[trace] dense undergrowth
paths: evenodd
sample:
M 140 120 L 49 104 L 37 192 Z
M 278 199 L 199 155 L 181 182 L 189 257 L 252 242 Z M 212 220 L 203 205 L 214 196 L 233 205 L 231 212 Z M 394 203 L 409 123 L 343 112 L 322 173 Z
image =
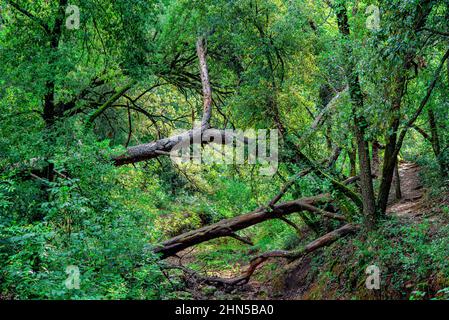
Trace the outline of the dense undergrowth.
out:
M 444 178 L 449 162 L 447 35 L 432 31 L 447 28 L 448 0 L 376 1 L 382 16 L 381 26 L 370 28 L 365 12 L 375 1 L 246 0 L 242 1 L 215 0 L 199 1 L 175 0 L 72 0 L 81 11 L 79 28 L 70 28 L 73 16 L 65 16 L 67 1 L 24 0 L 0 2 L 0 299 L 148 299 L 203 298 L 180 270 L 172 269 L 153 250 L 166 239 L 266 206 L 298 172 L 309 171 L 290 186 L 278 203 L 324 194 L 333 199 L 312 210 L 290 213 L 289 224 L 276 218 L 238 231 L 238 236 L 251 239 L 251 245 L 227 236 L 193 245 L 171 259 L 205 276 L 234 277 L 244 271 L 253 256 L 275 249 L 295 250 L 342 225 L 342 219 L 366 227 L 375 217 L 379 193 L 388 194 L 390 186 L 381 187 L 380 178 L 374 180 L 373 192 L 362 200 L 361 185 L 372 186 L 370 162 L 385 173 L 391 171 L 398 155 L 386 151 L 398 147 L 400 158 L 420 165 L 427 206 L 421 219 L 411 222 L 392 217 L 382 220 L 375 231 L 353 235 L 311 254 L 293 271 L 298 282 L 286 289 L 281 276 L 289 272 L 285 262 L 270 261 L 251 277 L 250 289 L 232 288 L 233 298 L 347 298 L 418 299 L 447 298 L 449 245 L 447 182 Z M 220 129 L 279 130 L 278 166 L 274 176 L 259 175 L 261 164 L 249 159 L 239 164 L 179 163 L 170 159 L 170 144 L 161 143 L 157 154 L 147 144 L 196 127 L 208 113 L 207 126 Z M 383 276 L 381 290 L 368 292 L 364 289 L 365 267 L 378 264 Z M 344 189 L 340 182 L 363 173 L 364 178 Z M 208 288 L 206 297 L 225 298 L 218 288 Z M 201 142 L 201 148 L 219 158 L 221 151 Z M 149 153 L 133 158 L 128 151 L 137 146 Z M 334 222 L 321 216 L 322 209 L 341 216 Z M 116 159 L 132 157 L 126 165 Z
M 447 238 L 449 234 L 449 227 L 426 221 L 411 225 L 406 225 L 393 217 L 390 221 L 384 221 L 378 231 L 369 233 L 363 236 L 343 241 L 314 259 L 312 269 L 318 274 L 308 289 L 306 298 L 317 299 L 323 298 L 329 299 L 448 299 L 447 289 L 449 285 L 449 267 L 447 261 L 448 253 Z M 381 281 L 379 290 L 368 290 L 365 285 L 367 277 L 366 268 L 372 265 L 379 267 Z
M 253 277 L 252 284 L 262 284 L 263 289 L 251 296 L 252 298 L 323 299 L 449 299 L 449 248 L 448 244 L 449 232 L 449 194 L 446 182 L 434 173 L 436 163 L 428 156 L 405 154 L 408 161 L 414 160 L 422 166 L 419 177 L 426 189 L 420 214 L 418 219 L 400 218 L 393 215 L 381 222 L 375 231 L 362 231 L 355 237 L 349 237 L 338 241 L 331 246 L 311 255 L 310 258 L 288 264 L 278 261 L 269 262 Z M 259 230 L 251 230 L 246 234 L 257 239 L 257 245 L 252 247 L 242 244 L 235 240 L 224 239 L 211 242 L 197 247 L 194 254 L 187 254 L 186 265 L 197 271 L 210 275 L 231 277 L 241 274 L 245 269 L 252 254 L 275 249 L 295 249 L 307 243 L 316 235 L 306 227 L 302 228 L 303 233 L 299 234 L 282 222 L 277 220 L 268 222 Z M 367 289 L 366 280 L 369 275 L 366 270 L 370 266 L 377 266 L 380 272 L 380 290 Z M 228 295 L 212 291 L 215 295 L 204 295 L 208 298 L 236 298 L 239 294 Z M 293 217 L 292 221 L 301 225 L 301 221 Z M 243 290 L 241 294 L 245 298 L 248 293 Z M 298 276 L 298 272 L 306 274 Z

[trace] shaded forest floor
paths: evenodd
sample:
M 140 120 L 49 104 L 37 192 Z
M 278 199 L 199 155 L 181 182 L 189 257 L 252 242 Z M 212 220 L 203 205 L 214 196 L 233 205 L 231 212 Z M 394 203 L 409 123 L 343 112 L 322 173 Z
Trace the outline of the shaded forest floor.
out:
M 399 201 L 395 199 L 395 191 L 393 187 L 390 193 L 390 203 L 387 209 L 387 213 L 401 217 L 405 217 L 413 219 L 422 216 L 422 212 L 425 202 L 423 198 L 425 190 L 419 178 L 420 168 L 417 164 L 409 162 L 401 162 L 399 166 L 399 172 L 402 197 Z
M 268 263 L 245 285 L 235 288 L 217 288 L 210 286 L 194 285 L 190 291 L 194 299 L 242 299 L 246 300 L 257 299 L 328 299 L 349 298 L 337 295 L 338 287 L 324 293 L 320 292 L 323 286 L 317 276 L 320 271 L 314 263 L 312 256 L 307 256 L 299 260 L 288 264 L 282 261 Z M 403 161 L 399 166 L 399 172 L 402 197 L 397 201 L 393 184 L 386 213 L 397 218 L 399 225 L 410 226 L 418 225 L 425 220 L 431 223 L 431 233 L 437 233 L 438 229 L 446 223 L 447 218 L 441 210 L 442 204 L 449 205 L 448 196 L 443 196 L 438 199 L 429 199 L 426 189 L 421 182 L 420 175 L 421 168 L 415 163 Z M 209 275 L 227 278 L 236 276 L 247 268 L 243 261 L 241 264 L 237 263 L 228 269 L 207 270 Z M 196 250 L 191 250 L 181 255 L 184 264 L 194 263 L 198 261 Z M 342 246 L 340 254 L 352 258 L 354 247 L 346 247 Z M 377 299 L 382 298 L 376 293 L 371 292 L 361 297 L 368 299 Z M 309 234 L 310 230 L 304 230 L 304 239 Z M 359 290 L 364 290 L 364 285 L 358 284 Z M 356 294 L 359 299 L 361 294 Z M 405 283 L 406 287 L 411 285 Z M 397 296 L 391 298 L 401 298 Z M 364 278 L 363 274 L 359 277 Z

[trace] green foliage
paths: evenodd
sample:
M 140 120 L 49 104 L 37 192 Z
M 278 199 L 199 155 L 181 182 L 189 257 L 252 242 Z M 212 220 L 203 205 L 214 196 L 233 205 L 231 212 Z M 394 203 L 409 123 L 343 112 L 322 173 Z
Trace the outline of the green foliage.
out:
M 150 243 L 152 236 L 152 219 L 149 213 L 131 205 L 136 195 L 119 186 L 120 170 L 113 168 L 106 160 L 113 151 L 109 149 L 107 141 L 98 143 L 90 140 L 86 137 L 82 140 L 60 134 L 52 147 L 55 170 L 61 173 L 54 182 L 45 182 L 45 180 L 21 181 L 8 171 L 9 178 L 2 180 L 1 195 L 2 202 L 0 218 L 0 262 L 0 294 L 10 298 L 35 299 L 149 299 L 167 297 L 169 286 L 160 270 L 157 257 L 152 253 Z M 63 284 L 67 277 L 65 270 L 70 265 L 78 266 L 81 274 L 81 282 L 80 289 L 70 290 Z M 81 134 L 72 129 L 68 135 Z M 45 188 L 45 193 L 41 192 L 41 188 Z M 32 192 L 25 192 L 28 188 Z
M 409 225 L 405 225 L 397 219 L 391 219 L 390 221 L 386 221 L 375 231 L 352 240 L 340 242 L 336 250 L 327 249 L 325 255 L 317 258 L 315 262 L 324 273 L 319 277 L 324 284 L 328 280 L 327 287 L 331 287 L 336 283 L 345 283 L 340 288 L 341 297 L 355 296 L 360 299 L 371 296 L 372 292 L 364 287 L 366 277 L 365 270 L 370 265 L 378 266 L 380 271 L 381 286 L 382 294 L 389 298 L 419 300 L 424 299 L 441 298 L 445 296 L 445 290 L 436 288 L 444 288 L 449 282 L 449 271 L 447 260 L 449 253 L 447 245 L 447 239 L 449 232 L 448 226 L 442 227 L 435 233 L 437 226 L 430 221 Z M 325 276 L 326 269 L 330 276 Z
M 178 274 L 168 275 L 161 270 L 162 263 L 151 249 L 167 238 L 245 213 L 266 205 L 290 178 L 311 164 L 296 158 L 299 150 L 317 164 L 315 172 L 295 181 L 281 202 L 329 192 L 333 200 L 332 209 L 354 223 L 363 223 L 363 217 L 354 202 L 358 202 L 358 185 L 350 185 L 346 191 L 339 183 L 351 174 L 348 154 L 356 148 L 352 131 L 354 115 L 366 117 L 366 140 L 384 142 L 386 136 L 393 133 L 391 101 L 399 74 L 407 79 L 399 115 L 399 128 L 403 128 L 415 111 L 447 46 L 446 38 L 425 30 L 414 30 L 416 10 L 421 9 L 420 1 L 378 1 L 382 14 L 381 29 L 373 32 L 367 29 L 365 10 L 374 1 L 337 1 L 347 6 L 351 33 L 348 39 L 342 39 L 335 20 L 335 8 L 329 7 L 327 1 L 249 0 L 194 0 L 74 0 L 70 4 L 80 7 L 80 30 L 66 28 L 59 1 L 17 0 L 20 10 L 4 1 L 0 3 L 0 216 L 0 299 L 161 299 L 193 296 L 183 293 Z M 281 140 L 279 169 L 273 177 L 260 176 L 256 165 L 177 165 L 166 156 L 118 168 L 111 163 L 113 157 L 124 153 L 127 147 L 153 141 L 192 128 L 201 117 L 203 105 L 195 44 L 199 35 L 207 37 L 207 57 L 213 95 L 212 128 L 260 129 L 283 128 L 285 132 Z M 413 270 L 422 283 L 437 269 L 447 280 L 447 229 L 438 230 L 438 237 L 430 238 L 428 224 L 402 226 L 395 222 L 382 225 L 379 231 L 366 235 L 367 244 L 356 240 L 356 256 L 362 265 L 375 261 L 392 271 L 402 270 L 406 273 L 393 276 L 392 283 L 399 289 Z M 271 220 L 239 232 L 253 241 L 255 246 L 246 246 L 234 239 L 220 239 L 197 246 L 191 265 L 194 269 L 238 270 L 257 252 L 278 249 L 294 249 L 336 224 L 327 222 L 314 213 L 301 212 L 288 218 L 300 228 L 311 227 L 315 231 L 304 238 L 282 220 Z M 400 155 L 423 166 L 424 184 L 432 187 L 431 196 L 448 191 L 443 169 L 449 168 L 448 72 L 443 73 L 416 124 L 430 135 L 438 133 L 440 152 L 432 138 L 423 138 L 410 128 Z M 348 91 L 343 62 L 348 58 L 353 60 L 362 89 L 364 108 L 354 112 Z M 427 18 L 428 29 L 445 30 L 447 26 L 447 1 L 430 1 L 434 7 Z M 67 266 L 78 266 L 81 274 L 81 289 L 70 290 L 64 284 Z M 343 149 L 333 168 L 322 169 L 336 147 Z M 428 297 L 428 292 L 419 286 L 412 298 Z M 354 57 L 345 57 L 343 47 L 352 46 Z M 323 123 L 310 130 L 321 112 Z M 429 110 L 434 113 L 437 122 L 432 129 Z M 445 297 L 448 290 L 444 289 L 435 297 Z M 443 204 L 440 211 L 447 215 L 447 205 Z M 338 95 L 332 106 L 327 104 Z

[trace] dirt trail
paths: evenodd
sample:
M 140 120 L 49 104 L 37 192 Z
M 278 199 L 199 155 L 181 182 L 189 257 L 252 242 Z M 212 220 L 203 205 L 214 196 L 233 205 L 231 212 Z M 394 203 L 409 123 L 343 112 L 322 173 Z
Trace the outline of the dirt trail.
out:
M 413 218 L 422 215 L 423 197 L 425 191 L 420 181 L 419 174 L 420 168 L 417 164 L 409 162 L 401 162 L 399 165 L 399 172 L 402 197 L 399 201 L 395 199 L 394 188 L 393 184 L 390 193 L 389 205 L 387 209 L 387 214 L 393 214 L 399 217 L 404 217 Z

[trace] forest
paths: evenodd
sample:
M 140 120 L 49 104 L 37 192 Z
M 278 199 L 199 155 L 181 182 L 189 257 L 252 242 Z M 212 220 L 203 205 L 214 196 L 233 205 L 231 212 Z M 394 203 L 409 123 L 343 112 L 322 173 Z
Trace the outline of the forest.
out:
M 0 300 L 449 300 L 449 0 L 0 0 Z

